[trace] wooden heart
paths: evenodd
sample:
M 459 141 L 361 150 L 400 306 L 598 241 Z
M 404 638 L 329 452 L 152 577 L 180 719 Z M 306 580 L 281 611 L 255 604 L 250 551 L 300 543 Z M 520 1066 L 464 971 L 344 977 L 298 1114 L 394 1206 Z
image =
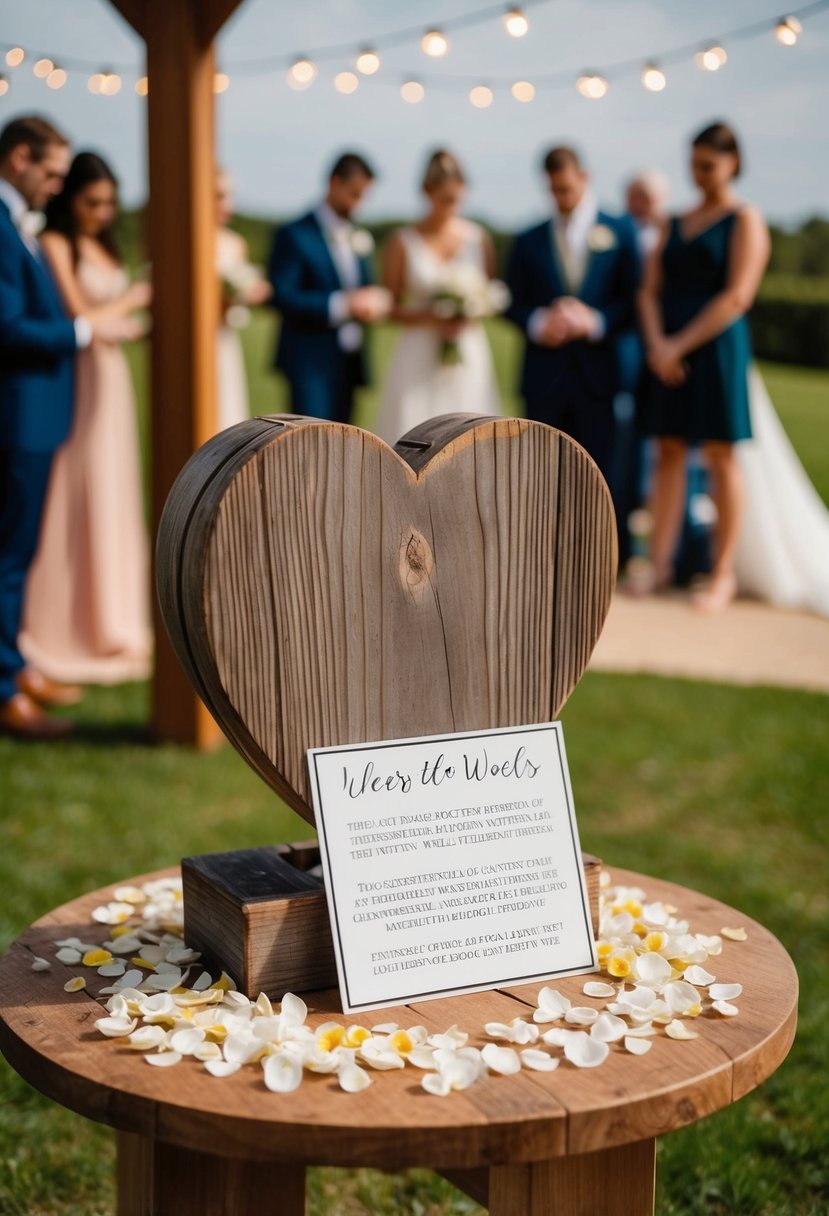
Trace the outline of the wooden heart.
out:
M 250 764 L 309 822 L 313 822 L 306 765 L 308 747 L 534 723 L 554 719 L 585 669 L 609 608 L 616 566 L 615 528 L 609 493 L 592 459 L 567 436 L 540 423 L 460 414 L 435 419 L 412 431 L 392 450 L 366 430 L 287 415 L 252 419 L 218 435 L 190 458 L 169 495 L 158 536 L 157 581 L 163 616 L 179 659 L 225 733 Z

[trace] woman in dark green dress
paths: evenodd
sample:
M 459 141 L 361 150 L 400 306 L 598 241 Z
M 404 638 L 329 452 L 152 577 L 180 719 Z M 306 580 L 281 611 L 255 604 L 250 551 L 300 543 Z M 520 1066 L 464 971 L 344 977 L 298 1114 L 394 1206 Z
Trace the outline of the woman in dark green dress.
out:
M 657 457 L 651 501 L 653 520 L 651 589 L 657 590 L 673 581 L 672 561 L 685 505 L 687 448 L 701 444 L 711 474 L 712 492 L 718 514 L 714 563 L 708 585 L 694 596 L 694 606 L 707 611 L 723 610 L 736 594 L 734 559 L 742 515 L 743 484 L 732 445 L 751 436 L 748 399 L 749 336 L 746 318 L 768 260 L 770 245 L 767 228 L 758 210 L 736 198 L 731 184 L 740 171 L 740 152 L 733 131 L 720 122 L 701 132 L 692 143 L 691 171 L 702 198 L 690 211 L 667 222 L 660 242 L 649 260 L 640 297 L 640 316 L 650 375 L 645 408 L 645 427 L 656 439 Z

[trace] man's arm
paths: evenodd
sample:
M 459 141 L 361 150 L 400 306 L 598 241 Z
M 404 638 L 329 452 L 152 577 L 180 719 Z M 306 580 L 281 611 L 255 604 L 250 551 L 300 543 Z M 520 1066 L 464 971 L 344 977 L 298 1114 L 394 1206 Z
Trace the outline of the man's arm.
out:
M 74 353 L 78 345 L 75 323 L 68 319 L 31 318 L 26 315 L 26 298 L 23 284 L 21 260 L 5 247 L 0 253 L 0 350 L 17 354 L 59 356 Z
M 642 266 L 634 229 L 632 223 L 625 218 L 620 224 L 619 233 L 619 249 L 615 279 L 615 291 L 613 299 L 603 307 L 596 309 L 604 319 L 604 329 L 602 337 L 608 337 L 636 322 L 636 299 L 641 283 Z
M 527 335 L 531 316 L 537 311 L 538 305 L 531 301 L 531 283 L 524 240 L 519 236 L 513 243 L 506 268 L 505 281 L 510 293 L 511 299 L 505 315 Z
M 303 282 L 303 261 L 294 236 L 288 228 L 284 227 L 275 236 L 268 267 L 268 277 L 273 290 L 272 304 L 286 316 L 298 321 L 315 324 L 326 330 L 338 322 L 331 321 L 330 296 L 338 294 L 316 288 L 309 288 Z

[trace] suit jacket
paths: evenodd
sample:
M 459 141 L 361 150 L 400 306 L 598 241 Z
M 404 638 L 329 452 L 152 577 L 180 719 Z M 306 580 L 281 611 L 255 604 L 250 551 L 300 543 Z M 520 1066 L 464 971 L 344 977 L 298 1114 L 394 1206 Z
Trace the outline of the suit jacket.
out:
M 586 392 L 595 397 L 611 398 L 617 390 L 618 374 L 614 335 L 630 324 L 634 315 L 635 295 L 640 281 L 640 260 L 633 225 L 627 217 L 614 217 L 599 211 L 596 224 L 609 231 L 608 247 L 590 253 L 582 282 L 577 292 L 569 291 L 555 248 L 550 220 L 519 235 L 512 248 L 506 278 L 512 298 L 506 315 L 528 336 L 520 384 L 524 397 L 548 396 L 563 391 Z M 559 348 L 547 347 L 534 342 L 527 334 L 529 320 L 535 309 L 548 307 L 557 297 L 573 295 L 601 313 L 605 321 L 605 334 L 600 342 L 577 341 Z
M 67 315 L 48 265 L 33 254 L 18 233 L 6 204 L 0 199 L 0 447 L 43 453 L 53 451 L 67 438 L 71 427 L 74 399 L 74 357 L 77 347 L 74 324 Z
M 333 293 L 344 289 L 322 228 L 315 214 L 311 212 L 279 229 L 275 237 L 269 262 L 268 274 L 273 290 L 272 302 L 282 313 L 280 337 L 274 362 L 294 384 L 301 383 L 305 376 L 322 374 L 333 383 L 341 376 L 349 355 L 338 344 L 337 329 L 329 320 L 329 299 Z M 371 268 L 367 259 L 358 258 L 361 286 L 372 282 Z M 359 382 L 365 383 L 365 364 L 360 351 L 361 376 Z

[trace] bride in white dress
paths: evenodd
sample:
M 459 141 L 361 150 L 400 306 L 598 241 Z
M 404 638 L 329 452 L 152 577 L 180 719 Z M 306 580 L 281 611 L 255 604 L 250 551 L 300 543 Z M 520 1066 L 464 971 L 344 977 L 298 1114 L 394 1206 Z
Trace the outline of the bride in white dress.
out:
M 753 438 L 737 446 L 737 455 L 745 480 L 745 506 L 743 523 L 735 560 L 735 569 L 739 592 L 777 605 L 829 616 L 829 511 L 813 486 L 797 456 L 776 413 L 759 372 L 752 366 L 749 372 L 749 398 Z
M 466 188 L 465 176 L 456 158 L 444 150 L 430 156 L 421 186 L 429 204 L 429 212 L 418 222 L 397 231 L 390 239 L 385 253 L 384 282 L 395 300 L 390 317 L 404 327 L 386 376 L 376 431 L 390 446 L 412 428 L 437 415 L 456 412 L 501 413 L 489 342 L 480 321 L 441 320 L 434 308 L 435 297 L 445 288 L 450 272 L 468 266 L 491 279 L 494 271 L 494 251 L 486 230 L 459 215 Z M 445 363 L 441 352 L 450 345 L 457 362 Z

